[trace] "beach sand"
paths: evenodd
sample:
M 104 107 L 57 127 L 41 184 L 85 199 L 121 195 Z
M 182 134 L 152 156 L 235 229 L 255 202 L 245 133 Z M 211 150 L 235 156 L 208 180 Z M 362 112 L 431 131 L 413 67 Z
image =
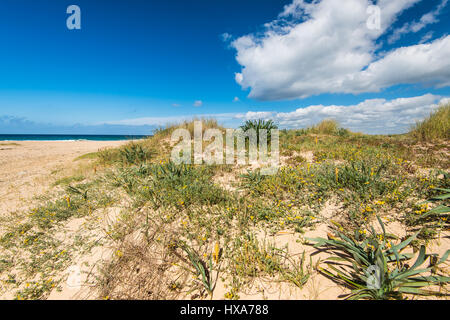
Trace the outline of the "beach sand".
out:
M 70 175 L 79 164 L 78 161 L 73 161 L 78 157 L 87 153 L 98 151 L 100 149 L 110 147 L 116 147 L 127 143 L 129 141 L 0 141 L 0 217 L 23 208 L 27 208 L 33 198 L 42 194 L 58 179 Z

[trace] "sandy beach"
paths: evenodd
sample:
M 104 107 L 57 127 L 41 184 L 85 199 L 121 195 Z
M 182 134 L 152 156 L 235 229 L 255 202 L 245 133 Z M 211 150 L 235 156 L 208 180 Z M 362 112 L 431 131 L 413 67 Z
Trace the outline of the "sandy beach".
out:
M 76 166 L 74 160 L 78 157 L 84 154 L 97 151 L 102 148 L 115 147 L 128 143 L 126 141 L 0 141 L 0 216 L 28 206 L 33 197 L 37 196 L 45 192 L 52 183 L 57 179 L 63 177 Z

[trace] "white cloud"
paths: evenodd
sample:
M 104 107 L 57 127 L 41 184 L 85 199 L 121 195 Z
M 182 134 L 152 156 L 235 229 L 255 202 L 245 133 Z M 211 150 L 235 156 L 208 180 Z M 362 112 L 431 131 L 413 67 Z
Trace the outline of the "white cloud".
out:
M 450 98 L 429 94 L 423 96 L 399 98 L 391 100 L 381 99 L 373 99 L 365 100 L 358 104 L 346 106 L 340 105 L 312 105 L 297 109 L 291 112 L 259 111 L 251 111 L 244 113 L 230 113 L 185 115 L 165 117 L 152 117 L 122 120 L 96 124 L 131 126 L 162 126 L 196 118 L 215 118 L 222 124 L 228 127 L 238 127 L 244 120 L 265 119 L 271 119 L 277 122 L 281 128 L 304 128 L 316 124 L 325 119 L 331 118 L 337 120 L 340 125 L 353 131 L 375 134 L 405 133 L 417 121 L 423 119 L 441 103 L 450 103 Z M 2 120 L 0 116 L 0 125 Z
M 241 100 L 237 97 L 234 97 L 233 102 L 238 102 Z
M 231 43 L 237 52 L 236 59 L 242 67 L 241 71 L 235 74 L 236 81 L 244 89 L 250 88 L 250 97 L 262 100 L 275 100 L 303 98 L 324 93 L 351 93 L 374 92 L 396 84 L 428 82 L 440 87 L 449 85 L 450 79 L 450 36 L 425 44 L 392 50 L 380 57 L 375 53 L 379 46 L 377 39 L 388 30 L 399 14 L 421 0 L 381 0 L 376 4 L 380 7 L 381 17 L 381 29 L 367 29 L 367 7 L 373 3 L 368 0 L 325 0 L 308 3 L 302 0 L 294 0 L 292 4 L 285 7 L 278 19 L 267 24 L 263 35 L 253 34 L 242 36 Z
M 114 121 L 103 122 L 97 124 L 122 125 L 138 126 L 147 125 L 151 125 L 156 126 L 177 123 L 187 120 L 207 118 L 214 118 L 220 121 L 227 121 L 234 118 L 236 115 L 236 113 L 219 113 L 217 114 L 200 114 L 182 115 L 162 117 L 148 117 L 129 119 Z
M 268 112 L 256 112 L 250 111 L 244 114 L 236 114 L 233 118 L 247 120 L 266 119 L 271 119 L 275 117 L 276 115 L 276 113 L 267 111 Z
M 416 121 L 424 119 L 433 110 L 441 103 L 449 102 L 449 99 L 430 94 L 421 96 L 406 98 L 400 98 L 392 100 L 380 99 L 374 99 L 366 100 L 356 105 L 345 106 L 335 105 L 323 106 L 325 105 L 314 105 L 298 109 L 292 112 L 283 113 L 277 112 L 248 112 L 244 114 L 239 114 L 234 117 L 242 120 L 256 119 L 271 119 L 279 123 L 281 128 L 303 128 L 316 124 L 325 119 L 334 119 L 338 121 L 342 127 L 348 128 L 354 131 L 375 134 L 402 133 L 407 131 Z
M 343 81 L 343 86 L 347 86 L 352 88 L 353 92 L 374 92 L 384 88 L 398 84 L 406 84 L 421 83 L 432 84 L 438 87 L 444 87 L 450 85 L 450 53 L 450 36 L 428 43 L 412 46 L 399 48 L 389 53 L 383 58 L 370 64 L 366 70 L 357 73 L 347 78 Z
M 200 100 L 196 100 L 193 105 L 195 107 L 201 107 L 203 104 L 204 103 Z
M 433 36 L 434 32 L 433 31 L 429 31 L 431 32 L 426 33 L 421 39 L 419 43 L 420 44 L 422 44 L 430 40 Z
M 401 28 L 394 30 L 393 34 L 389 37 L 388 42 L 393 43 L 399 39 L 404 34 L 412 32 L 415 33 L 421 30 L 427 26 L 427 25 L 439 22 L 438 16 L 439 16 L 444 8 L 447 4 L 449 0 L 442 0 L 440 4 L 432 11 L 422 16 L 419 21 L 409 22 L 404 24 Z

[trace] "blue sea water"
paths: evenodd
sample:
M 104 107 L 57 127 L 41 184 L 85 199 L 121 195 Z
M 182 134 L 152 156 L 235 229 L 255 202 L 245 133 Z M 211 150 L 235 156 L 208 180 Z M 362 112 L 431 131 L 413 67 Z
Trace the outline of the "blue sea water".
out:
M 78 141 L 83 140 L 98 141 L 117 141 L 135 139 L 143 139 L 149 136 L 137 135 L 67 135 L 45 134 L 0 134 L 0 141 Z

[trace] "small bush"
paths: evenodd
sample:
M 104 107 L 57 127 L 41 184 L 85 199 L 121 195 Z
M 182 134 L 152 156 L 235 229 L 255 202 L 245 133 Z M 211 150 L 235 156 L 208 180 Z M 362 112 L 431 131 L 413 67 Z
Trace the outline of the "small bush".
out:
M 132 143 L 130 145 L 126 146 L 122 149 L 120 151 L 119 161 L 120 161 L 125 164 L 130 165 L 142 163 L 146 162 L 146 161 L 151 159 L 154 153 L 153 151 L 149 150 L 141 145 Z

